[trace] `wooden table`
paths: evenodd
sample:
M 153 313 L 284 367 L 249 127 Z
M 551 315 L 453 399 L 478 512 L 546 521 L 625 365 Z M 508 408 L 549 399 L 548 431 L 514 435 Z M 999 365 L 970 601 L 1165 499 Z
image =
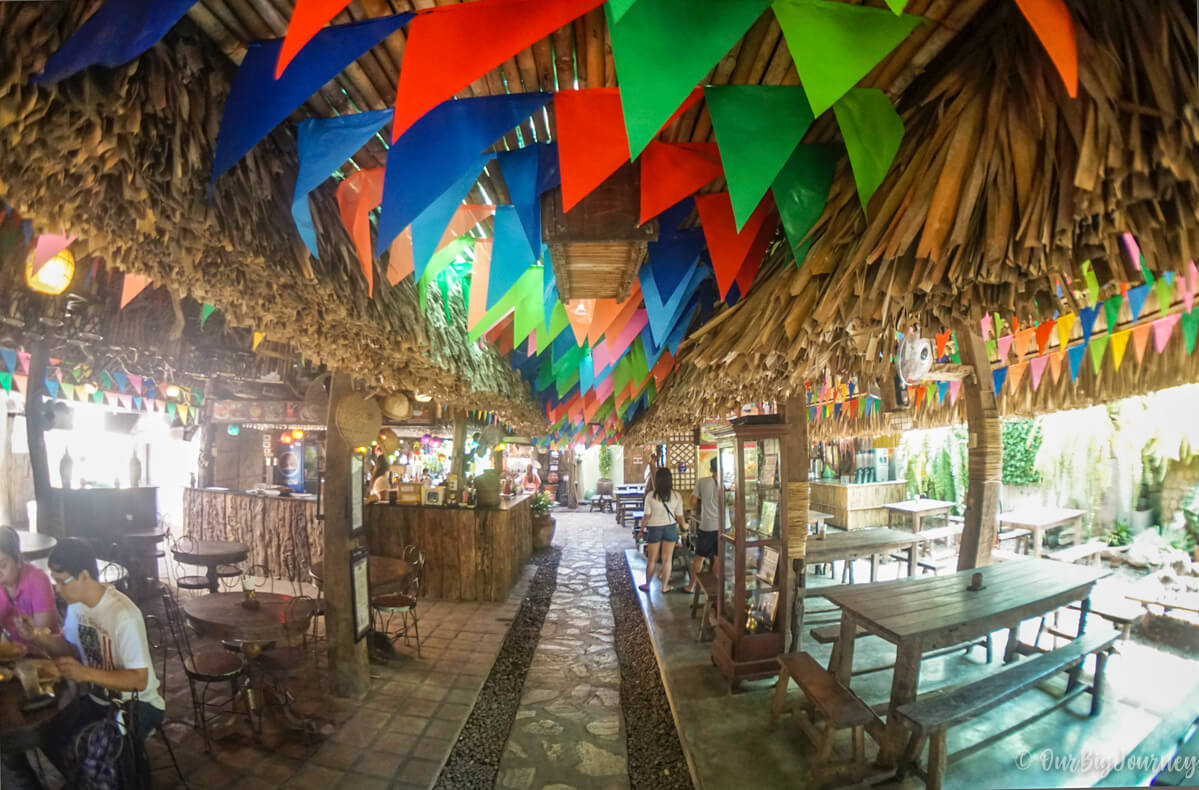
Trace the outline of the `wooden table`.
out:
M 19 709 L 25 698 L 23 687 L 17 677 L 0 684 L 0 740 L 6 749 L 21 751 L 38 748 L 42 733 L 55 717 L 75 699 L 77 686 L 71 681 L 61 678 L 56 688 L 55 704 L 29 713 L 24 713 Z
M 906 517 L 911 519 L 913 532 L 920 532 L 924 520 L 939 516 L 947 517 L 956 503 L 930 499 L 917 499 L 887 504 L 883 506 L 888 512 L 888 527 L 893 526 L 894 516 Z
M 1079 632 L 1085 627 L 1090 593 L 1096 581 L 1108 572 L 1096 568 L 1063 564 L 1043 559 L 1027 558 L 943 576 L 911 578 L 868 585 L 840 586 L 824 596 L 842 609 L 842 616 L 837 665 L 828 667 L 843 685 L 850 686 L 857 629 L 861 628 L 898 646 L 889 708 L 891 712 L 916 698 L 922 653 L 978 639 L 996 630 L 1006 628 L 1009 632 L 1005 661 L 1013 659 L 1018 646 L 1018 627 L 1023 620 L 1040 616 L 1076 601 L 1083 601 Z M 880 719 L 867 728 L 880 745 L 879 764 L 893 766 L 907 735 L 898 718 L 889 713 L 884 727 Z M 984 589 L 967 591 L 973 572 L 982 573 Z
M 217 573 L 217 565 L 232 564 L 245 561 L 249 554 L 250 548 L 244 543 L 229 541 L 183 539 L 171 550 L 175 560 L 184 564 L 205 567 L 208 580 L 210 593 L 216 594 L 219 588 Z
M 412 565 L 408 562 L 398 558 L 376 555 L 370 555 L 368 559 L 368 576 L 371 594 L 385 594 L 402 591 L 405 582 L 412 572 Z M 312 565 L 309 572 L 314 584 L 318 587 L 323 586 L 323 562 L 317 562 Z
M 804 608 L 803 599 L 810 595 L 820 595 L 819 588 L 807 588 L 807 565 L 829 563 L 839 560 L 849 562 L 867 556 L 871 558 L 871 583 L 876 581 L 880 556 L 902 550 L 908 551 L 908 576 L 914 576 L 916 567 L 916 548 L 925 538 L 921 535 L 910 532 L 881 527 L 850 530 L 839 530 L 826 533 L 823 538 L 810 537 L 806 544 L 805 556 L 802 562 L 792 563 L 796 570 L 792 607 L 790 652 L 798 651 L 802 636 Z
M 22 530 L 16 530 L 19 540 L 20 550 L 22 559 L 30 560 L 47 558 L 57 543 L 57 539 L 51 536 Z
M 245 598 L 244 592 L 221 592 L 187 599 L 181 602 L 184 613 L 196 626 L 198 630 L 217 639 L 264 643 L 285 639 L 284 624 L 287 605 L 293 599 L 289 596 L 274 593 L 256 592 L 255 597 L 259 604 L 257 608 L 248 608 L 242 605 Z
M 817 530 L 814 534 L 822 538 L 826 535 L 826 522 L 833 518 L 833 514 L 810 509 L 808 512 L 808 523 L 809 527 L 815 523 Z
M 1032 553 L 1036 556 L 1043 556 L 1041 549 L 1043 535 L 1049 531 L 1073 524 L 1073 533 L 1074 545 L 1082 545 L 1082 517 L 1085 511 L 1065 508 L 1022 508 L 998 515 L 999 525 L 1011 528 L 1029 529 L 1032 534 Z

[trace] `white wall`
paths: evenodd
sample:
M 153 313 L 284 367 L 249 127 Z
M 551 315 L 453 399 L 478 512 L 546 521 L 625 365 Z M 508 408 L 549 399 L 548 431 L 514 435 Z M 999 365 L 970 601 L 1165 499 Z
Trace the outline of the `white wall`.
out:
M 599 446 L 593 446 L 586 449 L 582 456 L 582 463 L 580 473 L 580 496 L 585 497 L 594 492 L 600 476 L 599 469 Z M 610 447 L 612 462 L 612 468 L 610 478 L 616 486 L 624 483 L 624 468 L 623 447 L 616 445 Z

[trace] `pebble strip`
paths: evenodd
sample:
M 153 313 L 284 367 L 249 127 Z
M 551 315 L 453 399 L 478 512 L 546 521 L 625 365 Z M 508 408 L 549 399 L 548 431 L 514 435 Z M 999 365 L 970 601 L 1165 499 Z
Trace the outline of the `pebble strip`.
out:
M 537 566 L 537 570 L 505 639 L 491 671 L 434 787 L 442 790 L 489 789 L 494 787 L 504 748 L 515 718 L 526 676 L 532 661 L 543 623 L 556 587 L 561 549 L 552 548 L 535 554 L 531 561 Z
M 607 574 L 615 627 L 615 646 L 621 672 L 620 701 L 626 727 L 629 777 L 631 790 L 693 790 L 693 785 L 660 674 L 656 656 L 624 552 L 606 554 Z

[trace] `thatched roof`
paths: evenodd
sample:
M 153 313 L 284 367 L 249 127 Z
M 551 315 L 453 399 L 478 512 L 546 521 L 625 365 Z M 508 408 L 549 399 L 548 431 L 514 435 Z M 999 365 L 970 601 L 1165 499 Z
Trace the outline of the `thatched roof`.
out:
M 1104 0 L 1074 0 L 1068 3 L 1078 31 L 1080 86 L 1077 100 L 1066 96 L 1056 71 L 1013 3 L 992 3 L 962 31 L 896 101 L 907 131 L 899 155 L 864 217 L 847 164 L 842 161 L 826 209 L 811 236 L 815 243 L 798 270 L 779 250 L 774 266 L 757 281 L 747 297 L 692 335 L 680 356 L 680 366 L 633 435 L 659 434 L 743 402 L 782 397 L 827 374 L 872 376 L 886 371 L 895 332 L 919 323 L 926 336 L 992 309 L 1026 322 L 1076 310 L 1080 303 L 1070 286 L 1057 296 L 1058 281 L 1081 287 L 1081 264 L 1089 259 L 1107 288 L 1139 277 L 1118 250 L 1119 233 L 1134 234 L 1152 271 L 1174 270 L 1199 252 L 1199 87 L 1196 83 L 1195 8 L 1175 2 L 1111 3 Z
M 0 35 L 5 36 L 8 67 L 0 77 L 0 193 L 41 231 L 61 229 L 81 236 L 75 247 L 123 270 L 146 274 L 176 293 L 217 305 L 232 323 L 264 331 L 270 339 L 289 343 L 310 359 L 360 376 L 371 386 L 425 391 L 450 404 L 495 411 L 514 424 L 533 430 L 543 422 L 522 381 L 493 349 L 467 341 L 464 323 L 447 324 L 435 299 L 424 316 L 411 280 L 389 288 L 384 278 L 370 300 L 328 186 L 314 193 L 314 219 L 321 237 L 321 259 L 310 258 L 294 229 L 289 209 L 297 165 L 294 141 L 285 129 L 276 130 L 218 183 L 211 202 L 206 193 L 215 141 L 233 67 L 212 41 L 184 19 L 159 44 L 133 62 L 116 69 L 89 69 L 47 90 L 29 81 L 85 15 L 86 2 L 54 4 L 0 4 Z

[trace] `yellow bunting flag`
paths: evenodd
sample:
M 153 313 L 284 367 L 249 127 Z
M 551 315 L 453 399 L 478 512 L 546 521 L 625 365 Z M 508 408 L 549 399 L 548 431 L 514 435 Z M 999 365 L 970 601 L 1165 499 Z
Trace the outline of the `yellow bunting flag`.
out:
M 177 407 L 176 412 L 182 424 L 187 424 L 189 416 L 189 406 L 184 403 L 180 403 Z
M 264 332 L 255 331 L 253 334 L 252 346 L 252 350 L 256 350 L 259 346 L 266 336 Z
M 1071 331 L 1077 318 L 1076 314 L 1068 313 L 1058 317 L 1056 327 L 1058 332 L 1060 351 L 1065 351 L 1068 343 Z
M 1130 337 L 1131 331 L 1126 329 L 1112 334 L 1110 341 L 1111 346 L 1114 370 L 1118 371 L 1120 366 Z

